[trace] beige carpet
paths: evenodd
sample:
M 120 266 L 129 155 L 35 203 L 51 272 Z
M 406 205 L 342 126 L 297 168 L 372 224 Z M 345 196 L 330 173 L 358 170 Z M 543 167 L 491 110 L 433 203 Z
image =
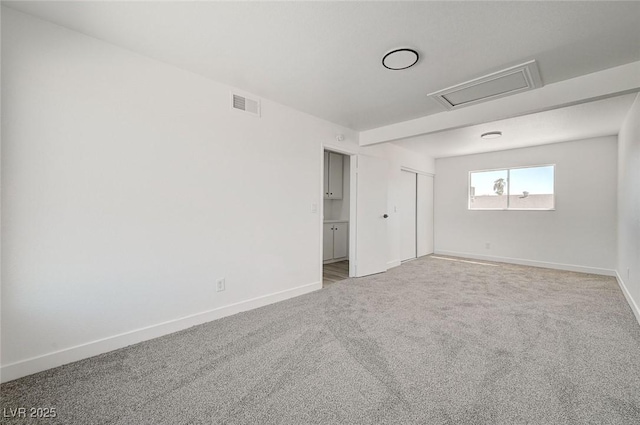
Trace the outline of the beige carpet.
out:
M 323 290 L 4 384 L 1 388 L 3 409 L 22 407 L 56 407 L 58 418 L 48 421 L 2 419 L 2 423 L 115 424 L 539 424 L 640 424 L 640 329 L 614 278 L 503 264 L 489 265 L 465 263 L 427 257 L 404 264 L 383 274 L 335 283 Z

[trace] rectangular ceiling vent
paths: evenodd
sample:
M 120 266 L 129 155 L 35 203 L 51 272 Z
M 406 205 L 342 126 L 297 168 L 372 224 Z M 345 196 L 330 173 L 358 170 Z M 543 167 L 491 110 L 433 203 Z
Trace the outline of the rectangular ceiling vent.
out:
M 432 93 L 428 95 L 450 110 L 488 101 L 541 87 L 542 83 L 535 59 L 531 61 L 460 84 Z
M 231 93 L 231 105 L 232 109 L 245 112 L 260 117 L 260 100 L 250 98 L 246 96 L 235 93 Z

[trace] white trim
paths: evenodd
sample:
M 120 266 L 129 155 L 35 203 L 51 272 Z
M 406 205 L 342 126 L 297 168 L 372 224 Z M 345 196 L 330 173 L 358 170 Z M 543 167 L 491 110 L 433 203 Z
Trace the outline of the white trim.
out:
M 349 277 L 355 277 L 357 263 L 355 242 L 356 244 L 356 228 L 357 224 L 356 207 L 356 197 L 357 153 L 351 147 L 338 146 L 322 142 L 320 144 L 320 189 L 319 236 L 320 245 L 319 248 L 319 281 L 323 282 L 323 267 L 324 263 L 323 254 L 323 241 L 324 211 L 324 152 L 327 151 L 338 153 L 344 155 L 349 162 L 350 186 L 349 213 L 349 221 L 348 255 L 346 258 L 349 262 Z
M 436 255 L 431 255 L 430 258 L 435 259 L 445 260 L 447 261 L 462 262 L 472 264 L 482 265 L 495 267 L 500 265 L 491 263 L 467 260 L 456 258 L 441 257 Z
M 320 156 L 319 179 L 319 195 L 318 210 L 319 234 L 318 232 L 319 246 L 318 257 L 319 263 L 317 279 L 322 283 L 324 273 L 323 268 L 324 260 L 323 256 L 324 242 L 323 232 L 324 226 L 324 201 L 325 203 L 324 194 L 324 157 L 325 149 L 324 145 L 320 142 Z
M 358 262 L 356 245 L 357 239 L 357 177 L 358 157 L 356 153 L 349 156 L 350 188 L 349 221 L 349 250 L 348 254 L 349 260 L 349 277 L 357 277 L 357 266 Z
M 631 295 L 618 272 L 616 270 L 615 275 L 618 283 L 635 317 L 640 325 L 640 308 Z
M 435 174 L 433 173 L 421 171 L 419 170 L 404 166 L 400 166 L 401 170 L 411 172 L 422 175 L 433 177 L 435 177 Z
M 145 327 L 98 340 L 27 359 L 2 366 L 0 374 L 3 383 L 25 376 L 104 353 L 162 336 L 228 316 L 274 303 L 322 289 L 322 281 L 319 281 L 247 300 L 195 314 Z
M 354 150 L 347 147 L 334 145 L 326 143 L 321 143 L 322 150 L 324 153 L 324 150 L 330 151 L 348 156 L 357 155 L 357 154 Z
M 399 260 L 395 260 L 389 261 L 387 263 L 387 269 L 390 269 L 401 265 L 402 264 L 401 260 L 397 259 Z
M 616 276 L 616 271 L 612 269 L 597 268 L 593 267 L 577 265 L 557 263 L 533 260 L 505 257 L 492 256 L 472 254 L 472 253 L 437 250 L 433 254 L 440 255 L 444 255 L 476 259 L 480 260 L 500 262 L 513 264 L 547 268 L 593 274 L 608 276 Z

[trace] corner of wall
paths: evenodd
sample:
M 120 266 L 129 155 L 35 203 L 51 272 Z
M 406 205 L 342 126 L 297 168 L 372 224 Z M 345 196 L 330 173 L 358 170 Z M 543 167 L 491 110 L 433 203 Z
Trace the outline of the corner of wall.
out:
M 617 223 L 617 257 L 616 266 L 618 283 L 637 319 L 640 324 L 640 187 L 638 183 L 640 179 L 640 94 L 638 94 L 622 124 L 618 137 Z
M 618 271 L 616 271 L 616 278 L 619 286 L 638 323 L 640 326 L 640 307 L 632 297 L 624 281 L 621 277 Z

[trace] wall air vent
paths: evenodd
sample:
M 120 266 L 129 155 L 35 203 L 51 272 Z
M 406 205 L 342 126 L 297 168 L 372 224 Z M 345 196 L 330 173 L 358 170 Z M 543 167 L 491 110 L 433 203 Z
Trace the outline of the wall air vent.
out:
M 542 87 L 542 83 L 535 59 L 531 61 L 460 84 L 432 93 L 428 95 L 443 105 L 449 110 L 457 109 L 463 107 L 531 90 Z
M 231 105 L 232 109 L 245 112 L 256 116 L 260 116 L 260 100 L 252 99 L 240 94 L 235 93 L 231 93 Z

